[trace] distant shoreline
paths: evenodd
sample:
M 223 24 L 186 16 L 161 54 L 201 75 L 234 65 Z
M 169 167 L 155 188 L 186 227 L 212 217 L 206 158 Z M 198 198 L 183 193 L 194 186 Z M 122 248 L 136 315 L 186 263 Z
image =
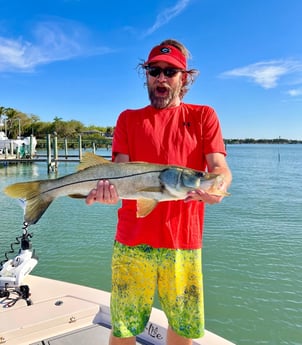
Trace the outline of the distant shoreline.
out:
M 224 139 L 225 144 L 302 144 L 302 140 L 295 140 L 279 138 L 275 139 L 258 139 L 248 138 L 246 139 Z

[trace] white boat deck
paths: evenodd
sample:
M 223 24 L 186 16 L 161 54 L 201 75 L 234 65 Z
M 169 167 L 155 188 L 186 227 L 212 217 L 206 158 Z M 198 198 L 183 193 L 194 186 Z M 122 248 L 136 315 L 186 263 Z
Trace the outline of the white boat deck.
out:
M 7 345 L 47 345 L 107 345 L 110 332 L 110 311 L 109 307 L 110 293 L 79 285 L 48 279 L 30 275 L 25 278 L 23 285 L 28 285 L 30 289 L 32 305 L 28 306 L 25 300 L 18 300 L 14 306 L 6 309 L 4 298 L 0 299 L 0 343 Z M 138 337 L 137 344 L 154 345 L 165 345 L 167 321 L 163 312 L 154 308 L 149 322 L 144 333 Z M 234 344 L 206 330 L 205 336 L 201 339 L 195 340 L 194 345 L 200 344 L 205 345 L 230 345 Z

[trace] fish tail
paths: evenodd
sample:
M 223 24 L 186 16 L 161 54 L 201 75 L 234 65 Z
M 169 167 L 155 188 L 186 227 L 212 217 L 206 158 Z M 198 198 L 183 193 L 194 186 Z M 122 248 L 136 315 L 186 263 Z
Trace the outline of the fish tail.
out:
M 10 185 L 4 189 L 4 193 L 11 197 L 23 200 L 25 203 L 24 221 L 28 223 L 29 225 L 37 223 L 37 222 L 41 217 L 54 199 L 48 194 L 42 192 L 41 187 L 41 181 L 30 182 L 18 183 Z

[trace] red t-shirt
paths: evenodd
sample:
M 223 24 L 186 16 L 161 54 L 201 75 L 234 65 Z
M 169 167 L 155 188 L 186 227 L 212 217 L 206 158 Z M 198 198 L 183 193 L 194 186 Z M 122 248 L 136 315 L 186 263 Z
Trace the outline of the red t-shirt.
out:
M 153 163 L 179 165 L 199 170 L 206 170 L 206 162 L 205 155 L 211 153 L 218 153 L 226 154 L 218 118 L 212 107 L 180 103 L 180 106 L 163 109 L 157 109 L 151 106 L 135 110 L 127 110 L 121 113 L 118 119 L 114 134 L 113 145 L 113 159 L 118 152 L 129 155 L 131 161 L 143 161 Z M 186 203 L 182 201 L 174 201 L 160 202 L 150 214 L 143 218 L 136 218 L 136 200 L 122 200 L 122 206 L 118 212 L 118 219 L 116 240 L 123 244 L 131 246 L 142 244 L 146 244 L 156 248 L 193 249 L 201 248 L 204 216 L 204 203 L 196 201 Z

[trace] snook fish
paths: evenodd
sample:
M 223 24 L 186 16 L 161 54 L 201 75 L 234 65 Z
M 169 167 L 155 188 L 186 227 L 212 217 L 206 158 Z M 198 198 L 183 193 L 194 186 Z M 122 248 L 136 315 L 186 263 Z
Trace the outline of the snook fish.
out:
M 145 163 L 143 162 L 112 163 L 101 157 L 90 153 L 86 153 L 76 172 L 56 179 L 42 180 L 30 182 L 17 183 L 7 186 L 4 191 L 8 196 L 25 201 L 25 210 L 24 219 L 29 225 L 37 223 L 43 214 L 54 199 L 61 196 L 67 196 L 77 198 L 85 198 L 92 189 L 96 187 L 97 180 L 105 179 L 114 184 L 121 199 L 133 199 L 137 200 L 137 217 L 146 217 L 154 208 L 158 202 L 185 199 L 189 191 L 201 189 L 210 194 L 227 196 L 229 194 L 219 189 L 223 181 L 223 176 L 206 172 L 199 171 L 178 166 Z

